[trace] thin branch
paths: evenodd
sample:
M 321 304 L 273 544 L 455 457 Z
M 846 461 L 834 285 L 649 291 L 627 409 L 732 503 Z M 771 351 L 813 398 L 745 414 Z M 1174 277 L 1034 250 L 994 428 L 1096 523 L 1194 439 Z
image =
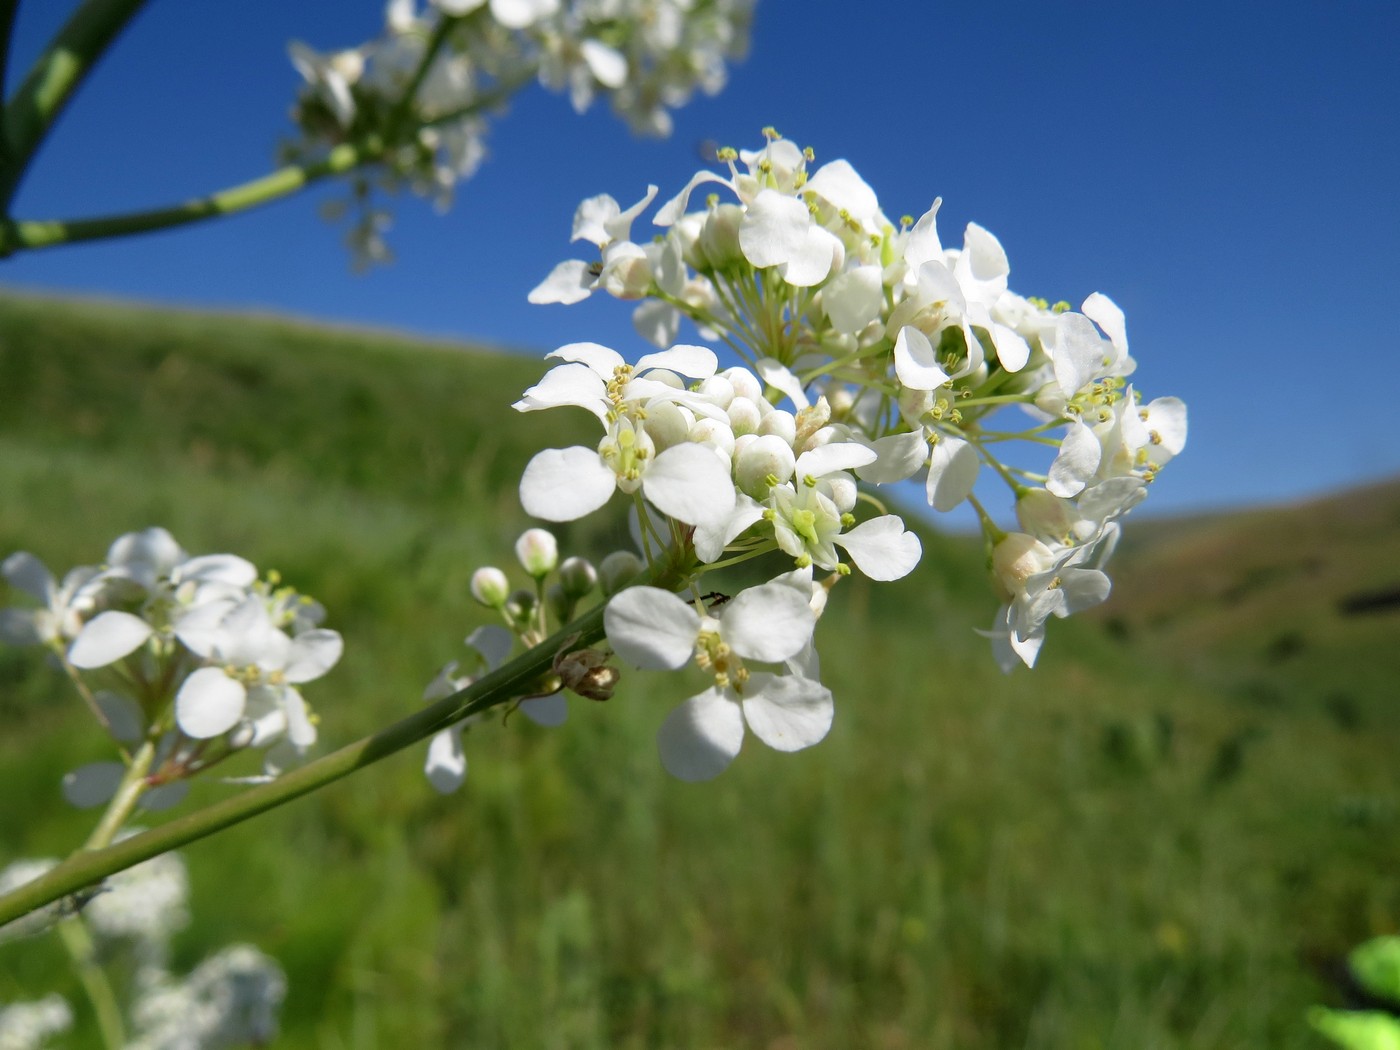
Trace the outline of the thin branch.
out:
M 0 212 L 7 212 L 30 161 L 72 96 L 109 45 L 147 0 L 86 0 L 74 12 L 32 66 L 19 88 L 5 106 L 3 118 L 4 165 L 0 172 Z
M 461 720 L 530 693 L 538 679 L 552 669 L 553 660 L 561 649 L 587 647 L 604 637 L 603 605 L 598 606 L 536 647 L 460 691 L 372 735 L 259 786 L 102 849 L 80 850 L 39 878 L 0 898 L 0 926 L 54 901 L 62 900 L 118 871 L 217 832 L 307 794 L 423 740 Z M 673 552 L 640 582 L 673 590 L 683 584 L 688 573 Z
M 170 207 L 72 220 L 6 221 L 0 228 L 0 258 L 21 251 L 153 231 L 219 217 L 267 204 L 292 194 L 321 179 L 344 172 L 379 159 L 385 147 L 376 140 L 360 144 L 343 144 L 332 149 L 323 160 L 307 165 L 289 165 L 256 179 Z
M 19 6 L 19 0 L 0 0 L 0 98 L 3 98 L 4 88 L 7 80 L 15 17 Z M 2 135 L 0 137 L 0 165 L 7 155 L 7 146 Z

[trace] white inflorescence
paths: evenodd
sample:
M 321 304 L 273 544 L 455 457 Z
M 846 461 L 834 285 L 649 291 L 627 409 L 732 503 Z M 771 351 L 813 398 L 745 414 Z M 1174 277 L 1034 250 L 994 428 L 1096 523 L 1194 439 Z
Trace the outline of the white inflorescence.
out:
M 18 644 L 43 644 L 58 656 L 87 693 L 110 735 L 122 745 L 153 741 L 158 749 L 143 803 L 154 809 L 180 801 L 188 777 L 247 746 L 263 749 L 266 773 L 272 775 L 298 759 L 317 738 L 315 723 L 299 687 L 324 675 L 339 659 L 343 646 L 339 633 L 319 627 L 325 612 L 318 603 L 281 584 L 275 573 L 260 579 L 253 564 L 232 554 L 189 556 L 166 530 L 157 527 L 123 535 L 110 546 L 104 565 L 75 568 L 59 583 L 38 558 L 24 551 L 9 556 L 0 568 L 12 586 L 38 600 L 39 607 L 0 609 L 0 638 Z M 104 762 L 83 767 L 65 777 L 64 792 L 76 806 L 100 806 L 111 797 L 126 770 L 124 763 Z
M 727 80 L 727 63 L 745 53 L 754 0 L 477 0 L 389 0 L 383 34 L 357 47 L 321 54 L 299 42 L 289 45 L 291 62 L 305 81 L 294 111 L 301 140 L 287 148 L 290 158 L 312 163 L 340 144 L 379 141 L 389 147 L 374 181 L 358 180 L 351 200 L 358 213 L 348 239 L 359 263 L 381 262 L 390 255 L 382 234 L 391 222 L 388 212 L 370 202 L 376 186 L 392 191 L 404 186 L 445 206 L 458 182 L 472 175 L 485 157 L 487 119 L 516 89 L 532 81 L 568 95 L 574 110 L 583 112 L 600 96 L 639 134 L 666 135 L 672 130 L 670 111 L 685 104 L 697 90 L 713 96 Z
M 679 549 L 693 557 L 696 571 L 779 550 L 806 576 L 812 608 L 819 612 L 834 581 L 853 569 L 879 581 L 910 573 L 922 550 L 896 514 L 856 515 L 870 488 L 921 478 L 925 500 L 938 513 L 971 504 L 986 536 L 991 581 L 1002 602 L 989 635 L 1001 667 L 1035 663 L 1049 618 L 1066 616 L 1107 598 L 1106 563 L 1119 538 L 1121 518 L 1141 500 L 1160 469 L 1185 447 L 1186 407 L 1175 397 L 1144 401 L 1127 379 L 1135 371 L 1122 311 L 1103 293 L 1089 294 L 1078 310 L 1011 292 L 1007 256 L 993 233 L 969 223 L 959 247 L 944 247 L 937 231 L 938 199 L 920 218 L 887 219 L 874 192 L 846 160 L 811 168 L 813 156 L 770 130 L 758 151 L 721 150 L 727 172 L 702 171 L 654 214 L 659 236 L 639 244 L 631 228 L 656 197 L 656 186 L 626 209 L 608 194 L 586 199 L 575 214 L 573 240 L 592 243 L 599 255 L 560 263 L 530 295 L 532 302 L 569 304 L 600 292 L 634 303 L 638 331 L 662 350 L 632 362 L 596 343 L 570 344 L 548 355 L 559 362 L 514 405 L 521 412 L 571 405 L 594 414 L 605 431 L 597 445 L 544 450 L 532 459 L 521 482 L 521 502 L 534 517 L 570 522 L 624 494 L 638 507 L 642 550 Z M 680 776 L 698 780 L 716 774 L 736 754 L 745 726 L 774 746 L 791 750 L 820 740 L 830 722 L 830 694 L 818 695 L 808 629 L 810 673 L 724 678 L 673 715 L 660 732 L 663 762 Z M 640 657 L 675 617 L 722 625 L 725 615 L 696 589 L 691 603 L 626 591 L 609 605 L 609 636 L 620 657 L 637 666 L 683 666 L 677 647 L 665 663 Z M 702 669 L 737 649 L 718 631 L 688 640 Z M 742 362 L 726 369 L 707 346 L 675 343 L 683 318 Z M 986 485 L 1005 484 L 1015 508 L 1015 527 L 999 525 L 987 508 Z M 1007 408 L 1020 408 L 1030 423 L 1008 419 Z M 834 574 L 823 583 L 810 583 L 813 570 Z M 774 631 L 781 612 L 762 621 Z

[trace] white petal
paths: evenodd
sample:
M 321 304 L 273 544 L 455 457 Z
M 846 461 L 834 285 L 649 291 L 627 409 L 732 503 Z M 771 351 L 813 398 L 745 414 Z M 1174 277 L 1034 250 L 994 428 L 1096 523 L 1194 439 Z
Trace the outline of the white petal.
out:
M 300 750 L 313 745 L 317 738 L 317 731 L 310 719 L 305 702 L 299 691 L 290 686 L 283 686 L 279 691 L 280 705 L 285 714 L 287 725 L 287 739 Z
M 807 235 L 813 224 L 807 206 L 800 200 L 766 188 L 750 203 L 740 224 L 739 237 L 741 250 L 748 261 L 757 268 L 766 268 L 783 264 L 809 250 Z
M 878 459 L 855 470 L 862 480 L 875 484 L 883 484 L 901 481 L 913 476 L 928 458 L 929 448 L 921 430 L 908 433 L 889 435 L 871 443 Z
M 821 227 L 813 225 L 808 228 L 800 246 L 787 261 L 782 271 L 784 280 L 795 287 L 812 287 L 823 282 L 844 259 L 844 248 L 838 237 Z
M 330 670 L 341 657 L 343 650 L 343 639 L 337 631 L 325 629 L 313 629 L 301 633 L 293 639 L 284 671 L 285 680 L 290 683 L 303 683 L 319 678 Z
M 938 364 L 934 347 L 926 335 L 913 326 L 905 326 L 899 331 L 894 348 L 894 358 L 896 373 L 901 384 L 913 390 L 935 390 L 950 378 L 945 370 Z
M 659 754 L 664 768 L 678 779 L 691 782 L 711 779 L 722 772 L 739 752 L 744 734 L 744 720 L 740 708 L 717 689 L 711 689 L 690 699 L 672 711 L 658 731 L 657 740 Z
M 613 597 L 605 608 L 604 625 L 609 642 L 618 656 L 633 666 L 645 670 L 675 670 L 686 665 L 693 655 L 700 622 L 699 613 L 675 594 L 653 587 L 639 586 L 626 589 Z
M 664 347 L 673 342 L 679 330 L 680 313 L 676 308 L 665 302 L 658 300 L 649 300 L 636 307 L 632 316 L 634 328 L 645 339 L 654 346 Z
M 1004 369 L 1009 372 L 1019 372 L 1029 360 L 1030 346 L 1021 335 L 1007 326 L 993 322 L 990 329 L 998 360 Z
M 623 55 L 614 49 L 593 39 L 585 39 L 579 46 L 580 53 L 594 77 L 607 88 L 616 89 L 622 86 L 627 80 L 628 64 Z
M 936 198 L 929 210 L 914 224 L 905 243 L 904 257 L 908 267 L 915 272 L 925 262 L 941 259 L 943 250 L 936 228 L 936 217 L 942 202 L 941 198 Z
M 186 780 L 179 780 L 160 785 L 146 791 L 138 801 L 139 808 L 147 812 L 159 812 L 175 807 L 187 797 L 190 789 L 190 782 Z
M 727 545 L 739 536 L 749 527 L 763 518 L 764 507 L 748 496 L 740 494 L 736 497 L 736 508 L 724 522 L 696 525 L 693 540 L 696 553 L 701 562 L 706 564 L 718 560 Z
M 490 7 L 493 17 L 503 26 L 509 29 L 524 29 L 538 21 L 555 13 L 558 8 L 559 0 L 490 0 Z
M 931 449 L 931 465 L 926 487 L 929 504 L 940 512 L 946 512 L 957 506 L 972 492 L 981 464 L 974 447 L 962 439 L 949 437 L 945 435 Z
M 583 200 L 576 209 L 573 219 L 571 242 L 585 240 L 601 248 L 613 240 L 606 228 L 606 224 L 620 214 L 620 207 L 615 198 L 608 194 L 601 194 Z
M 822 303 L 835 331 L 845 334 L 855 334 L 879 316 L 883 305 L 883 287 L 880 267 L 873 265 L 863 265 L 838 275 L 822 290 Z
M 509 655 L 514 644 L 514 637 L 510 631 L 498 625 L 487 625 L 475 629 L 465 640 L 465 644 L 477 651 L 485 661 L 488 668 L 493 670 L 499 667 Z
M 606 425 L 606 384 L 590 367 L 582 363 L 572 363 L 550 369 L 539 383 L 527 389 L 521 399 L 511 406 L 518 411 L 535 411 L 562 406 L 573 406 L 583 408 L 593 413 Z
M 235 726 L 242 717 L 246 705 L 247 695 L 243 685 L 228 677 L 220 668 L 208 667 L 195 670 L 185 680 L 176 696 L 176 720 L 182 731 L 194 739 L 205 739 L 219 736 Z
M 570 521 L 584 516 L 606 504 L 616 487 L 616 475 L 600 458 L 596 450 L 580 446 L 574 446 L 564 449 L 547 449 L 537 454 L 527 466 L 520 484 L 521 503 L 528 515 L 550 521 Z
M 1067 398 L 1071 398 L 1099 373 L 1104 361 L 1103 341 L 1089 319 L 1082 314 L 1066 313 L 1059 317 L 1056 326 L 1053 352 L 1056 381 Z
M 179 565 L 179 577 L 182 581 L 193 580 L 226 584 L 235 587 L 248 587 L 257 579 L 257 569 L 252 563 L 241 557 L 229 554 L 216 554 L 189 558 Z
M 724 522 L 734 510 L 736 498 L 729 470 L 712 449 L 696 444 L 686 443 L 668 449 L 658 455 L 647 468 L 642 477 L 642 485 L 646 498 L 665 514 L 687 524 L 694 525 Z
M 584 364 L 606 383 L 612 378 L 617 368 L 626 364 L 625 359 L 616 351 L 600 344 L 589 342 L 577 342 L 563 345 L 546 355 L 546 359 L 557 359 L 569 362 Z
M 108 731 L 114 739 L 126 743 L 138 743 L 145 734 L 145 718 L 138 705 L 130 698 L 124 695 L 102 689 L 95 694 L 94 700 L 108 723 Z
M 915 534 L 906 530 L 901 519 L 895 515 L 886 515 L 865 521 L 848 532 L 836 537 L 835 542 L 845 548 L 860 571 L 872 580 L 883 581 L 898 579 L 908 574 L 917 565 L 922 553 L 921 543 Z
M 1187 405 L 1177 397 L 1163 397 L 1152 400 L 1147 407 L 1148 417 L 1145 422 L 1150 434 L 1155 434 L 1158 441 L 1148 448 L 1154 459 L 1170 457 L 1180 453 L 1185 447 L 1188 429 Z M 1162 457 L 1161 452 L 1165 452 L 1168 456 Z
M 425 773 L 433 787 L 441 793 L 446 794 L 456 790 L 463 783 L 467 770 L 467 762 L 461 743 L 461 725 L 439 732 L 430 741 L 425 767 Z
M 823 165 L 803 187 L 803 193 L 811 192 L 827 201 L 839 210 L 843 210 L 864 225 L 873 226 L 879 211 L 878 199 L 874 191 L 846 160 L 839 159 Z
M 568 260 L 555 266 L 548 276 L 528 294 L 527 301 L 533 304 L 561 303 L 567 305 L 576 303 L 588 298 L 597 280 L 592 273 L 589 264 L 580 260 Z
M 827 735 L 834 719 L 834 705 L 831 692 L 818 682 L 791 675 L 774 676 L 762 672 L 751 675 L 742 704 L 744 717 L 753 733 L 767 745 L 779 751 L 790 752 L 800 750 L 818 743 Z
M 757 373 L 767 385 L 778 390 L 787 396 L 799 408 L 809 407 L 809 402 L 799 378 L 776 359 L 765 357 L 756 362 Z
M 1081 312 L 1097 324 L 1121 354 L 1128 353 L 1128 347 L 1124 312 L 1107 296 L 1095 291 L 1081 305 Z
M 1090 428 L 1083 423 L 1076 421 L 1070 425 L 1056 457 L 1049 470 L 1045 488 L 1053 494 L 1063 498 L 1071 498 L 1081 492 L 1097 470 L 1101 459 L 1102 447 L 1098 438 Z
M 697 186 L 710 182 L 719 183 L 734 189 L 729 180 L 713 172 L 707 171 L 698 171 L 678 194 L 660 208 L 653 221 L 658 226 L 671 226 L 685 214 L 690 195 Z
M 802 454 L 795 462 L 794 473 L 797 478 L 811 477 L 820 478 L 833 472 L 854 469 L 874 462 L 877 457 L 875 450 L 856 442 L 840 441 L 816 447 Z
M 567 719 L 567 699 L 561 692 L 546 696 L 523 699 L 519 705 L 520 711 L 537 724 L 547 727 L 554 727 L 564 724 Z
M 85 765 L 63 776 L 62 788 L 64 796 L 70 804 L 78 808 L 90 808 L 104 804 L 112 798 L 125 774 L 125 766 L 118 762 L 101 762 Z
M 69 662 L 81 669 L 93 669 L 103 667 L 122 659 L 143 645 L 153 633 L 151 626 L 141 618 L 125 612 L 109 611 L 99 615 L 85 625 L 74 640 L 69 651 Z
M 815 616 L 810 607 L 810 593 L 803 594 L 793 587 L 778 583 L 769 583 L 742 591 L 723 607 L 720 613 L 721 636 L 740 657 L 768 663 L 779 663 L 799 652 L 811 637 L 815 626 Z
M 635 371 L 639 373 L 648 369 L 663 368 L 694 380 L 702 380 L 713 376 L 718 366 L 717 357 L 713 351 L 703 346 L 680 344 L 663 351 L 646 355 L 635 364 Z
M 3 573 L 10 584 L 39 601 L 47 604 L 53 592 L 55 583 L 53 576 L 42 562 L 29 552 L 21 551 L 9 556 L 3 563 Z
M 1006 288 L 1009 266 L 1005 251 L 995 236 L 975 223 L 969 223 L 965 230 L 964 246 L 956 265 L 956 274 L 964 284 L 972 282 L 979 286 L 980 299 L 991 301 Z

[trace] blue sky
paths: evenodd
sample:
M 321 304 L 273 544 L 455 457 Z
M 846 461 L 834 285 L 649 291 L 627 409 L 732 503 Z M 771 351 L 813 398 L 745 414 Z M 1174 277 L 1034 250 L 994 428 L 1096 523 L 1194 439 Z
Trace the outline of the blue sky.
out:
M 1184 511 L 1290 499 L 1400 472 L 1400 451 L 1391 399 L 1400 383 L 1400 62 L 1400 5 L 1391 0 L 1127 4 L 1120 2 L 981 3 L 759 0 L 752 49 L 723 94 L 680 110 L 670 141 L 636 140 L 603 108 L 577 118 L 564 99 L 532 88 L 493 127 L 490 160 L 444 217 L 416 198 L 397 202 L 393 265 L 359 276 L 316 205 L 338 191 L 331 186 L 246 215 L 134 239 L 54 249 L 0 262 L 0 284 L 197 305 L 259 309 L 487 342 L 535 351 L 586 338 L 637 353 L 628 307 L 602 297 L 571 308 L 530 306 L 524 296 L 559 260 L 575 255 L 567 238 L 579 199 L 604 191 L 629 204 L 653 181 L 669 196 L 699 167 L 702 140 L 753 148 L 767 123 L 816 151 L 818 162 L 845 157 L 865 176 L 889 215 L 920 214 L 941 195 L 940 229 L 951 244 L 969 219 L 995 232 L 1009 253 L 1014 290 L 1077 303 L 1097 289 L 1126 309 L 1141 390 L 1185 397 L 1192 411 L 1190 445 L 1160 478 L 1146 509 Z M 154 0 L 105 59 L 45 146 L 16 202 L 17 218 L 64 218 L 166 204 L 268 171 L 298 79 L 284 56 L 291 37 L 325 49 L 360 43 L 383 24 L 378 0 L 242 0 L 237 4 Z M 47 0 L 22 1 L 12 64 L 22 71 L 68 6 Z

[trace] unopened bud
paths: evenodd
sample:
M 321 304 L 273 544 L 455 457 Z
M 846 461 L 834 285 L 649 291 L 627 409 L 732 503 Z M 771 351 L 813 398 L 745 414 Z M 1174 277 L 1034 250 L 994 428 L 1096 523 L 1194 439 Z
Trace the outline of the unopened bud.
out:
M 470 591 L 475 600 L 488 608 L 499 609 L 503 606 L 509 594 L 509 583 L 504 573 L 499 569 L 492 567 L 484 567 L 477 570 L 471 578 Z
M 699 236 L 699 250 L 711 269 L 718 271 L 724 270 L 743 260 L 739 237 L 739 229 L 744 216 L 744 208 L 735 204 L 722 204 L 709 211 Z
M 522 533 L 515 546 L 515 551 L 522 566 L 531 577 L 538 580 L 548 575 L 558 565 L 558 550 L 557 541 L 553 534 L 542 528 L 531 528 Z
M 564 560 L 559 567 L 559 580 L 566 594 L 576 600 L 589 594 L 597 584 L 598 574 L 590 562 L 585 558 L 574 556 Z
M 640 557 L 629 551 L 622 550 L 611 553 L 603 559 L 598 568 L 598 575 L 603 595 L 610 597 L 625 586 L 646 567 Z
M 1004 589 L 1003 597 L 1010 599 L 1025 591 L 1025 582 L 1032 576 L 1043 571 L 1054 563 L 1054 552 L 1042 542 L 1025 533 L 1009 533 L 994 546 L 992 557 L 992 570 L 997 581 Z
M 531 621 L 538 604 L 538 599 L 534 592 L 522 589 L 518 589 L 510 594 L 504 604 L 503 611 L 511 623 L 521 625 L 528 625 Z

